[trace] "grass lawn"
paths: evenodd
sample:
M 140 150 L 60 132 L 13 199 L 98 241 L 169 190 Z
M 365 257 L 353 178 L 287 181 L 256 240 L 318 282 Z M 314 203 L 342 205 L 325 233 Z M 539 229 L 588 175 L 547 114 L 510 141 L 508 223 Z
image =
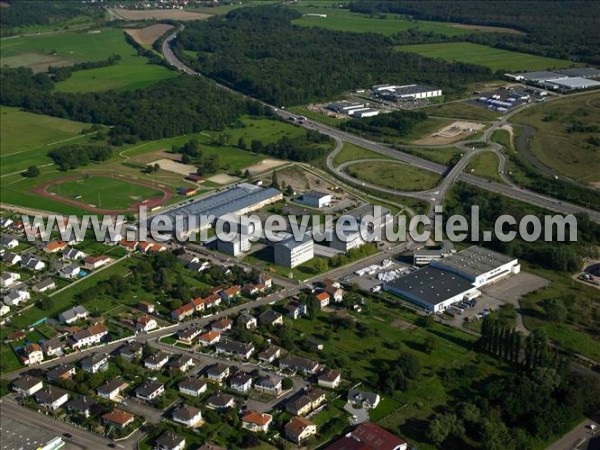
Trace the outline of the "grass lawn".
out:
M 84 176 L 76 180 L 71 180 L 49 187 L 49 191 L 64 197 L 77 200 L 83 204 L 92 204 L 104 208 L 120 210 L 127 209 L 132 204 L 144 200 L 162 196 L 161 192 L 152 188 L 131 183 L 117 178 L 113 178 L 106 176 Z
M 491 121 L 496 119 L 500 116 L 497 112 L 491 111 L 486 108 L 463 102 L 455 102 L 451 103 L 436 105 L 419 109 L 419 111 L 425 112 L 429 115 L 462 119 L 468 119 L 480 121 Z
M 415 53 L 432 58 L 438 58 L 450 61 L 455 61 L 486 66 L 495 71 L 503 70 L 514 71 L 534 71 L 570 67 L 576 64 L 570 61 L 545 57 L 529 54 L 499 49 L 484 45 L 463 42 L 408 45 L 396 47 L 399 51 Z
M 336 167 L 346 162 L 365 159 L 377 159 L 388 160 L 392 158 L 386 156 L 366 149 L 347 142 L 344 142 L 343 148 L 336 156 L 333 161 L 333 163 Z
M 310 110 L 303 106 L 295 106 L 289 108 L 289 111 L 293 112 L 297 114 L 302 115 L 306 117 L 311 120 L 331 126 L 336 126 L 350 119 L 338 119 L 327 115 L 322 113 Z
M 600 147 L 589 142 L 591 136 L 600 139 L 600 130 L 597 126 L 600 122 L 600 92 L 592 92 L 588 94 L 565 98 L 528 108 L 514 116 L 511 120 L 516 123 L 527 125 L 535 128 L 536 132 L 528 143 L 530 151 L 544 164 L 566 175 L 582 182 L 591 183 L 600 181 Z M 579 128 L 573 129 L 569 133 L 569 128 L 577 124 L 596 127 L 596 131 L 585 131 Z
M 491 139 L 492 141 L 500 144 L 507 149 L 511 150 L 513 149 L 513 145 L 509 131 L 502 129 L 498 129 L 493 132 Z
M 353 176 L 362 180 L 385 187 L 407 191 L 420 191 L 434 188 L 439 182 L 439 175 L 422 169 L 399 163 L 391 164 L 387 162 L 365 162 L 348 167 L 348 172 Z
M 466 168 L 466 172 L 470 172 L 475 175 L 492 180 L 502 182 L 502 179 L 498 173 L 499 161 L 497 155 L 492 152 L 487 151 L 473 157 Z
M 441 164 L 448 165 L 453 159 L 461 154 L 460 150 L 455 147 L 435 148 L 409 148 L 403 147 L 402 151 L 419 156 L 425 159 L 436 162 Z
M 79 62 L 104 60 L 112 54 L 121 55 L 118 65 L 75 72 L 70 78 L 56 85 L 56 90 L 64 92 L 92 92 L 113 89 L 121 90 L 142 88 L 157 81 L 177 76 L 177 73 L 161 66 L 148 64 L 146 58 L 138 55 L 134 48 L 125 41 L 124 30 L 107 28 L 97 31 L 87 31 L 23 37 L 3 41 L 0 52 L 1 65 L 37 67 L 40 59 L 51 57 L 58 59 L 52 65 L 69 65 Z
M 390 35 L 411 29 L 416 29 L 423 32 L 431 32 L 443 34 L 449 36 L 457 36 L 471 33 L 474 30 L 467 30 L 448 24 L 440 22 L 411 20 L 401 15 L 389 14 L 380 14 L 372 16 L 352 12 L 346 9 L 340 9 L 335 4 L 332 8 L 301 6 L 293 8 L 305 14 L 326 14 L 328 17 L 313 17 L 307 16 L 294 20 L 294 24 L 305 26 L 319 27 L 337 31 L 360 32 L 364 33 L 369 32 Z

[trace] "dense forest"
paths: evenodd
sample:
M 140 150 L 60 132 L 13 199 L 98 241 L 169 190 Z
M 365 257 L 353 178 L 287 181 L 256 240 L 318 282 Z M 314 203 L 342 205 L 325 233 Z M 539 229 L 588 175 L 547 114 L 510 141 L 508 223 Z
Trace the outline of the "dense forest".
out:
M 276 105 L 306 104 L 315 101 L 333 98 L 345 91 L 380 83 L 427 83 L 443 87 L 447 93 L 460 92 L 468 82 L 491 79 L 493 73 L 487 68 L 468 64 L 444 62 L 394 50 L 394 40 L 381 35 L 338 32 L 321 29 L 296 26 L 290 22 L 301 14 L 284 7 L 257 7 L 243 8 L 229 12 L 226 16 L 190 23 L 178 39 L 176 49 L 182 59 L 189 60 L 181 50 L 185 49 L 198 52 L 197 60 L 189 62 L 202 73 L 244 93 Z
M 341 129 L 360 134 L 366 134 L 373 137 L 389 136 L 390 137 L 403 137 L 407 135 L 417 123 L 421 122 L 427 119 L 427 115 L 422 112 L 400 111 L 396 111 L 389 114 L 384 114 L 368 118 L 358 119 L 352 119 L 339 125 Z
M 440 0 L 420 1 L 392 0 L 382 1 L 362 0 L 351 2 L 349 6 L 352 11 L 366 14 L 385 13 L 394 13 L 408 15 L 416 19 L 442 21 L 514 28 L 527 34 L 493 33 L 474 33 L 466 38 L 471 41 L 503 48 L 524 51 L 553 57 L 579 60 L 594 64 L 600 64 L 600 27 L 600 9 L 596 1 L 583 0 L 571 1 L 500 1 L 472 0 L 454 1 Z
M 526 242 L 520 239 L 515 239 L 509 242 L 503 242 L 496 239 L 478 244 L 522 259 L 543 268 L 559 271 L 574 272 L 581 270 L 581 261 L 583 257 L 597 256 L 597 244 L 600 240 L 600 225 L 590 220 L 588 216 L 582 215 L 577 215 L 577 242 L 566 242 L 556 245 L 556 241 L 552 242 L 546 242 L 541 239 L 534 242 Z M 542 229 L 544 211 L 503 196 L 460 183 L 450 193 L 446 200 L 445 207 L 445 213 L 448 217 L 454 214 L 470 217 L 470 205 L 478 205 L 480 209 L 480 229 L 493 231 L 495 222 L 500 215 L 505 214 L 513 216 L 518 221 L 527 214 L 534 214 L 542 219 Z M 506 227 L 505 231 L 513 230 L 518 231 L 516 227 Z
M 263 115 L 267 112 L 263 106 L 255 102 L 249 102 L 234 94 L 226 92 L 207 80 L 186 76 L 163 81 L 141 90 L 121 92 L 112 91 L 97 93 L 76 94 L 53 92 L 54 85 L 50 76 L 44 73 L 35 74 L 29 69 L 21 68 L 13 69 L 3 68 L 0 72 L 0 81 L 2 88 L 0 95 L 0 104 L 8 106 L 22 107 L 28 111 L 85 122 L 117 126 L 117 130 L 124 136 L 136 136 L 144 141 L 193 133 L 208 129 L 220 130 L 237 119 L 243 114 Z
M 63 0 L 65 1 L 6 0 L 6 6 L 2 7 L 2 14 L 0 14 L 0 26 L 2 36 L 7 36 L 13 34 L 16 28 L 27 26 L 42 25 L 51 25 L 55 23 L 66 21 L 84 15 L 92 17 L 103 17 L 104 13 L 103 9 L 80 1 L 75 1 Z

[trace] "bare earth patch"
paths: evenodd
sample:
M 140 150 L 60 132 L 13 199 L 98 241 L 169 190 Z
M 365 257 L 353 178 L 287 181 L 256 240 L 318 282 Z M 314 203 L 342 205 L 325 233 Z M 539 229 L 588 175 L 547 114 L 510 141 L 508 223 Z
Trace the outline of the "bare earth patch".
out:
M 428 145 L 440 145 L 453 143 L 463 139 L 484 127 L 484 125 L 476 122 L 456 121 L 451 124 L 446 126 L 426 137 L 412 142 L 415 144 Z
M 253 175 L 267 171 L 280 166 L 287 164 L 285 161 L 283 161 L 272 159 L 265 159 L 256 164 L 253 165 L 246 168 L 252 176 Z
M 464 24 L 452 23 L 448 23 L 448 25 L 454 28 L 464 29 L 476 31 L 494 32 L 514 34 L 524 35 L 527 33 L 518 30 L 509 28 L 501 27 L 490 26 L 476 25 Z
M 2 66 L 17 67 L 24 67 L 31 68 L 35 73 L 47 71 L 49 66 L 58 67 L 73 65 L 74 61 L 63 57 L 47 54 L 35 52 L 29 52 L 21 54 L 2 58 L 0 63 Z
M 131 36 L 136 42 L 145 47 L 150 47 L 153 43 L 170 29 L 175 28 L 171 25 L 167 24 L 155 24 L 153 25 L 139 29 L 125 29 L 125 32 Z
M 164 170 L 180 174 L 184 176 L 194 173 L 196 173 L 196 167 L 192 165 L 185 164 L 169 159 L 161 159 L 147 163 L 149 165 L 153 165 L 158 164 L 162 170 Z
M 226 174 L 217 174 L 207 179 L 207 181 L 223 185 L 233 183 L 240 180 L 240 178 Z
M 126 20 L 140 20 L 153 19 L 160 20 L 165 19 L 189 21 L 192 20 L 203 20 L 212 16 L 209 14 L 176 9 L 168 10 L 157 9 L 139 10 L 134 10 L 119 8 L 112 8 L 111 11 L 116 15 Z

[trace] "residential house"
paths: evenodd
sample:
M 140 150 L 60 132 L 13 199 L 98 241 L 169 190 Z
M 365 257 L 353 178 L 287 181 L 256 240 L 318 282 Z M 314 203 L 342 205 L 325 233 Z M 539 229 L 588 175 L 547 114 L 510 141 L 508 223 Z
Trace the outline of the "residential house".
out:
M 4 304 L 0 304 L 0 316 L 3 316 L 9 313 L 10 312 L 10 308 L 9 306 Z M 0 323 L 3 324 L 4 324 L 4 322 Z
M 299 357 L 297 356 L 289 355 L 279 360 L 279 367 L 283 369 L 289 369 L 293 371 L 305 373 L 303 374 L 307 375 L 312 375 L 316 374 L 319 368 L 319 363 L 306 358 Z
M 66 242 L 60 241 L 51 241 L 45 246 L 44 251 L 47 253 L 57 253 L 57 252 L 65 250 L 68 246 Z
M 231 395 L 222 393 L 223 392 L 219 392 L 207 399 L 206 403 L 206 407 L 217 410 L 221 410 L 229 408 L 233 408 L 235 405 L 235 397 Z
M 249 297 L 255 295 L 259 293 L 259 290 L 257 286 L 253 284 L 247 284 L 242 287 L 242 292 L 245 296 Z
M 212 323 L 211 326 L 211 330 L 216 331 L 221 333 L 229 331 L 232 329 L 233 322 L 229 319 L 225 318 L 219 320 Z
M 328 293 L 326 292 L 319 292 L 315 297 L 321 309 L 329 305 L 330 301 L 330 297 Z
M 3 298 L 4 303 L 9 306 L 17 306 L 21 303 L 28 301 L 31 297 L 30 293 L 23 289 L 20 288 L 9 291 Z
M 360 391 L 354 388 L 349 390 L 347 398 L 348 401 L 354 404 L 359 404 L 366 408 L 373 409 L 377 407 L 381 399 L 379 394 L 365 391 Z
M 178 321 L 182 321 L 187 317 L 188 317 L 194 314 L 195 308 L 193 303 L 187 303 L 176 309 L 171 312 L 171 317 L 176 320 Z
M 194 427 L 200 424 L 202 420 L 201 410 L 195 407 L 186 405 L 183 405 L 174 411 L 172 417 L 174 422 L 179 423 L 188 427 Z
M 21 356 L 21 360 L 24 365 L 30 365 L 42 362 L 44 359 L 44 355 L 42 349 L 40 345 L 36 343 L 30 343 L 23 349 L 23 353 Z
M 19 395 L 26 396 L 30 396 L 34 394 L 43 388 L 43 381 L 39 378 L 29 375 L 25 374 L 13 381 L 12 386 L 13 390 L 17 392 Z
M 194 360 L 190 356 L 184 355 L 178 355 L 173 358 L 168 364 L 169 368 L 181 371 L 182 372 L 186 372 L 194 366 Z
M 200 273 L 204 271 L 208 268 L 210 267 L 210 263 L 206 261 L 202 262 L 193 262 L 188 264 L 187 269 L 196 272 Z
M 294 398 L 286 403 L 286 411 L 291 414 L 297 416 L 303 416 L 318 408 L 320 406 L 326 401 L 326 396 L 325 392 L 319 389 L 309 389 L 302 392 Z
M 335 389 L 340 386 L 341 380 L 341 373 L 335 370 L 327 370 L 317 376 L 318 385 L 324 387 L 331 389 Z
M 63 259 L 68 260 L 79 260 L 85 257 L 87 255 L 86 254 L 79 250 L 73 247 L 68 247 L 63 250 Z
M 241 324 L 243 327 L 249 330 L 254 329 L 257 327 L 257 319 L 253 316 L 248 313 L 241 313 L 237 320 L 237 323 Z
M 229 381 L 230 388 L 236 391 L 244 393 L 250 390 L 252 386 L 252 377 L 249 373 L 243 372 L 237 372 Z
M 143 346 L 141 342 L 134 341 L 120 347 L 117 351 L 117 355 L 129 361 L 136 359 L 142 356 L 143 350 Z
M 98 372 L 108 370 L 108 355 L 102 353 L 99 353 L 88 356 L 81 360 L 80 364 L 82 369 L 86 372 L 94 374 Z
M 329 285 L 325 288 L 325 292 L 329 295 L 331 300 L 335 303 L 339 303 L 343 302 L 344 290 L 338 287 L 334 287 L 333 285 Z
M 140 399 L 148 401 L 151 401 L 162 395 L 164 392 L 164 384 L 158 381 L 152 380 L 148 380 L 143 382 L 139 387 L 135 389 L 135 396 Z
M 231 370 L 230 366 L 220 363 L 218 363 L 211 366 L 207 369 L 206 374 L 207 378 L 220 384 L 221 383 L 230 376 Z
M 271 424 L 273 419 L 271 415 L 266 413 L 261 413 L 254 411 L 248 411 L 241 419 L 242 424 L 242 428 L 252 432 L 268 432 L 270 424 Z
M 39 405 L 52 410 L 55 410 L 59 408 L 69 400 L 69 393 L 62 389 L 52 386 L 48 386 L 34 393 L 36 401 Z
M 285 436 L 291 441 L 299 445 L 300 444 L 308 439 L 312 436 L 316 434 L 317 430 L 317 425 L 305 418 L 300 416 L 295 416 L 286 424 L 285 429 Z
M 42 345 L 42 349 L 47 357 L 56 357 L 64 355 L 64 348 L 67 344 L 61 340 L 60 336 L 55 336 L 54 338 L 47 340 L 43 341 Z
M 8 249 L 12 249 L 18 246 L 19 245 L 19 241 L 11 236 L 2 236 L 0 242 L 0 247 Z
M 58 318 L 61 323 L 70 324 L 74 323 L 79 320 L 87 319 L 89 313 L 84 306 L 78 305 L 58 315 Z
M 8 217 L 3 217 L 5 218 L 0 218 L 0 228 L 7 228 L 11 226 L 14 223 L 13 219 L 12 219 Z
M 260 361 L 264 361 L 270 363 L 274 363 L 272 362 L 281 357 L 281 348 L 275 346 L 271 346 L 266 349 L 258 354 L 258 358 Z
M 186 444 L 186 440 L 182 437 L 175 434 L 171 432 L 167 431 L 160 436 L 155 442 L 153 450 L 183 450 Z
M 408 446 L 407 442 L 401 439 L 379 426 L 370 422 L 361 424 L 346 436 L 360 442 L 364 446 L 376 450 L 407 450 Z
M 147 314 L 153 314 L 155 311 L 155 305 L 151 303 L 144 301 L 140 301 L 137 306 L 138 309 L 143 312 Z
M 137 319 L 136 325 L 136 329 L 146 332 L 148 332 L 155 329 L 158 325 L 156 320 L 152 317 L 148 315 L 143 315 Z
M 221 291 L 220 294 L 221 298 L 226 301 L 231 301 L 233 300 L 240 295 L 241 291 L 241 287 L 239 285 L 235 285 L 233 286 L 228 288 Z
M 97 393 L 99 397 L 114 401 L 119 400 L 123 391 L 128 387 L 128 383 L 122 380 L 118 379 L 111 379 L 105 383 L 97 389 Z
M 107 413 L 102 416 L 102 421 L 105 425 L 109 426 L 113 426 L 120 430 L 124 429 L 135 421 L 135 415 L 126 411 L 116 408 L 113 409 L 113 410 Z
M 296 320 L 303 316 L 307 314 L 307 309 L 305 305 L 295 300 L 291 300 L 283 307 L 287 312 L 287 316 L 294 320 Z
M 75 367 L 71 365 L 66 364 L 62 364 L 48 371 L 46 375 L 48 380 L 54 382 L 68 379 L 75 375 L 76 371 Z
M 84 330 L 71 334 L 68 339 L 70 344 L 73 349 L 79 349 L 85 346 L 99 344 L 102 340 L 108 333 L 108 329 L 101 323 L 97 323 Z
M 200 261 L 199 257 L 195 255 L 188 253 L 183 253 L 177 257 L 179 260 L 187 266 L 192 263 L 199 263 Z
M 271 309 L 268 309 L 259 316 L 258 321 L 261 326 L 279 326 L 283 325 L 283 315 Z
M 50 278 L 48 278 L 37 283 L 32 286 L 32 290 L 35 292 L 39 293 L 43 293 L 50 290 L 56 289 L 56 284 L 54 280 Z
M 272 287 L 272 279 L 269 275 L 265 274 L 261 274 L 259 277 L 259 283 L 265 285 L 265 289 L 271 289 Z
M 19 255 L 15 253 L 9 252 L 7 252 L 2 255 L 2 260 L 7 266 L 11 266 L 16 264 L 22 261 L 22 257 Z
M 111 261 L 110 257 L 103 255 L 98 256 L 86 256 L 83 261 L 84 263 L 84 267 L 89 270 L 94 270 L 99 268 L 110 263 Z
M 157 371 L 161 370 L 167 363 L 170 357 L 165 353 L 160 351 L 147 357 L 144 361 L 144 367 L 151 370 Z
M 81 269 L 79 265 L 75 264 L 68 264 L 64 266 L 59 270 L 59 275 L 64 278 L 70 279 L 74 279 L 78 277 L 80 273 Z
M 260 392 L 267 393 L 276 397 L 281 394 L 283 390 L 282 383 L 282 379 L 278 377 L 272 375 L 269 375 L 258 378 L 254 383 L 254 389 Z
M 206 333 L 199 336 L 198 340 L 199 340 L 200 345 L 204 346 L 208 346 L 213 345 L 219 342 L 221 337 L 221 336 L 220 332 L 216 331 L 210 331 Z
M 203 380 L 199 378 L 195 379 L 186 379 L 180 382 L 178 386 L 179 390 L 181 393 L 195 397 L 197 397 L 201 394 L 207 391 L 207 383 Z
M 181 330 L 177 334 L 177 340 L 182 343 L 189 345 L 192 345 L 195 339 L 202 333 L 202 328 L 195 326 Z
M 21 276 L 19 273 L 9 272 L 3 272 L 0 277 L 0 287 L 5 288 L 11 287 L 15 284 L 20 280 Z
M 120 246 L 125 249 L 129 252 L 133 252 L 133 251 L 137 250 L 139 242 L 137 241 L 130 241 L 123 239 L 122 238 L 119 242 L 119 246 Z
M 93 413 L 95 411 L 99 409 L 98 403 L 92 400 L 88 396 L 84 396 L 67 402 L 66 406 L 67 410 L 68 410 L 86 418 L 89 418 Z
M 230 340 L 221 340 L 215 345 L 215 349 L 217 354 L 223 353 L 229 355 L 235 356 L 241 359 L 246 360 L 250 358 L 256 349 L 252 343 L 246 343 Z

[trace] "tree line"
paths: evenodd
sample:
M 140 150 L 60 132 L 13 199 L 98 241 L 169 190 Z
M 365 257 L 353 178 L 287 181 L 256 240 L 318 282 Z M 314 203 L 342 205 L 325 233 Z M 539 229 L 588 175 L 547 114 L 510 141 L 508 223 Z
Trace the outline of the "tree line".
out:
M 340 129 L 360 134 L 366 134 L 370 136 L 379 137 L 383 136 L 390 137 L 404 137 L 412 130 L 415 125 L 427 119 L 428 116 L 424 112 L 400 111 L 395 111 L 388 114 L 382 114 L 372 117 L 360 119 L 352 119 L 339 125 Z
M 331 148 L 332 139 L 313 130 L 307 130 L 306 134 L 297 137 L 291 138 L 285 135 L 275 142 L 265 145 L 259 140 L 252 140 L 250 147 L 252 152 L 270 155 L 278 158 L 291 160 L 301 162 L 308 162 L 316 160 L 325 156 Z
M 284 7 L 259 6 L 251 8 L 242 8 L 229 12 L 226 16 L 190 23 L 178 38 L 175 48 L 179 56 L 204 74 L 241 92 L 276 105 L 304 104 L 333 98 L 349 90 L 381 83 L 395 83 L 399 84 L 426 83 L 443 87 L 446 92 L 462 92 L 469 82 L 492 79 L 492 72 L 488 68 L 462 63 L 454 63 L 431 59 L 416 54 L 400 52 L 394 49 L 395 42 L 390 38 L 376 34 L 349 33 L 292 25 L 292 20 L 301 16 L 298 12 Z M 183 49 L 199 52 L 197 59 L 192 59 L 184 54 Z
M 48 67 L 48 73 L 54 83 L 63 81 L 71 77 L 73 73 L 79 71 L 112 66 L 118 64 L 121 59 L 121 56 L 117 54 L 112 54 L 107 59 L 99 61 L 94 61 L 78 63 L 68 66 L 52 66 Z
M 392 0 L 382 1 L 361 0 L 350 2 L 349 7 L 351 11 L 364 14 L 393 13 L 405 15 L 415 19 L 513 28 L 524 33 L 474 33 L 461 38 L 473 42 L 511 50 L 517 50 L 551 57 L 583 61 L 593 64 L 600 64 L 600 49 L 597 43 L 600 39 L 600 31 L 597 25 L 600 20 L 600 9 L 595 1 L 579 0 L 566 2 L 562 1 L 503 1 L 467 0 L 456 2 L 441 0 L 421 1 Z
M 112 151 L 111 147 L 105 144 L 72 144 L 49 151 L 48 155 L 61 170 L 69 170 L 88 165 L 91 161 L 98 162 L 105 161 L 112 156 Z

